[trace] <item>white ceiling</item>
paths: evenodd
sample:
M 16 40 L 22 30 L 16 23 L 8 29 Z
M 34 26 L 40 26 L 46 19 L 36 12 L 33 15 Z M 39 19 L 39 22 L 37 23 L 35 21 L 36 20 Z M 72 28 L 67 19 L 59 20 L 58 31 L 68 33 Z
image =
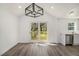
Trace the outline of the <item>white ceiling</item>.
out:
M 66 17 L 79 17 L 79 4 L 77 3 L 35 3 L 38 5 L 42 7 L 42 9 L 43 7 L 46 14 L 46 12 L 53 16 L 59 17 L 63 17 L 61 18 Z M 8 11 L 17 16 L 21 16 L 24 15 L 25 10 L 25 6 L 26 7 L 31 4 L 25 3 L 1 3 L 0 5 L 0 9 L 8 10 Z M 71 10 L 72 11 L 75 12 L 73 14 L 75 15 L 70 15 Z M 23 8 L 18 8 L 18 6 L 21 6 Z M 52 7 L 54 8 L 51 8 Z

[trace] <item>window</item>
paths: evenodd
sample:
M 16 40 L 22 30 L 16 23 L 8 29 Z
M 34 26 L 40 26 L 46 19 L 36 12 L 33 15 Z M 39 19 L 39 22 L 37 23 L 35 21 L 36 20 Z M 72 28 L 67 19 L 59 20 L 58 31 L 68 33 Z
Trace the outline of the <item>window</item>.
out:
M 68 23 L 68 30 L 74 30 L 74 23 Z

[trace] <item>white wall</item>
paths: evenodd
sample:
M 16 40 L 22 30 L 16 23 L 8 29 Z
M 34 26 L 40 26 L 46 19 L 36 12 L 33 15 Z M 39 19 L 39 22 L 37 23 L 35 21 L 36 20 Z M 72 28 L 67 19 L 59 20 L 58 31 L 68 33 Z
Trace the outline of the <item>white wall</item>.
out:
M 18 21 L 16 17 L 4 9 L 2 11 L 0 8 L 0 55 L 1 55 L 5 52 L 11 48 L 15 45 L 17 44 L 18 40 Z
M 45 12 L 46 13 L 42 16 L 35 18 L 30 17 L 26 16 L 25 15 L 19 18 L 19 26 L 20 24 L 19 30 L 20 28 L 19 36 L 20 42 L 23 43 L 30 42 L 31 41 L 31 37 L 30 30 L 32 21 L 33 22 L 39 22 L 37 23 L 42 22 L 46 22 L 48 27 L 48 42 L 58 43 L 57 42 L 57 18 L 53 16 L 52 16 L 49 14 Z
M 76 25 L 77 29 L 77 34 L 74 35 L 75 40 L 74 41 L 74 45 L 79 45 L 79 19 L 77 19 L 77 24 L 76 22 L 77 26 Z

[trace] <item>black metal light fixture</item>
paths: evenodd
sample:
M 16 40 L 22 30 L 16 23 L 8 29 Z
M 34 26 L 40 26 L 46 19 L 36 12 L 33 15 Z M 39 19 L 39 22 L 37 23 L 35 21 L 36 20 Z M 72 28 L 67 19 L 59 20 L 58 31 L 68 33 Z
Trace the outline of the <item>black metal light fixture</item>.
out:
M 43 8 L 42 8 L 34 3 L 32 3 L 32 4 L 25 8 L 25 14 L 26 16 L 35 17 L 33 18 L 38 17 L 44 14 L 44 12 Z

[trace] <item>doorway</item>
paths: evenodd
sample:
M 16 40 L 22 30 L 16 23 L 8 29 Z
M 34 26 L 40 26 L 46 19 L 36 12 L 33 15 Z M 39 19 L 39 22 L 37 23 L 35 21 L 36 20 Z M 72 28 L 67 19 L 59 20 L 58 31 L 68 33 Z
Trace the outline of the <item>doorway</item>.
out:
M 31 38 L 34 42 L 34 40 L 37 41 L 46 41 L 47 39 L 47 23 L 31 23 Z

